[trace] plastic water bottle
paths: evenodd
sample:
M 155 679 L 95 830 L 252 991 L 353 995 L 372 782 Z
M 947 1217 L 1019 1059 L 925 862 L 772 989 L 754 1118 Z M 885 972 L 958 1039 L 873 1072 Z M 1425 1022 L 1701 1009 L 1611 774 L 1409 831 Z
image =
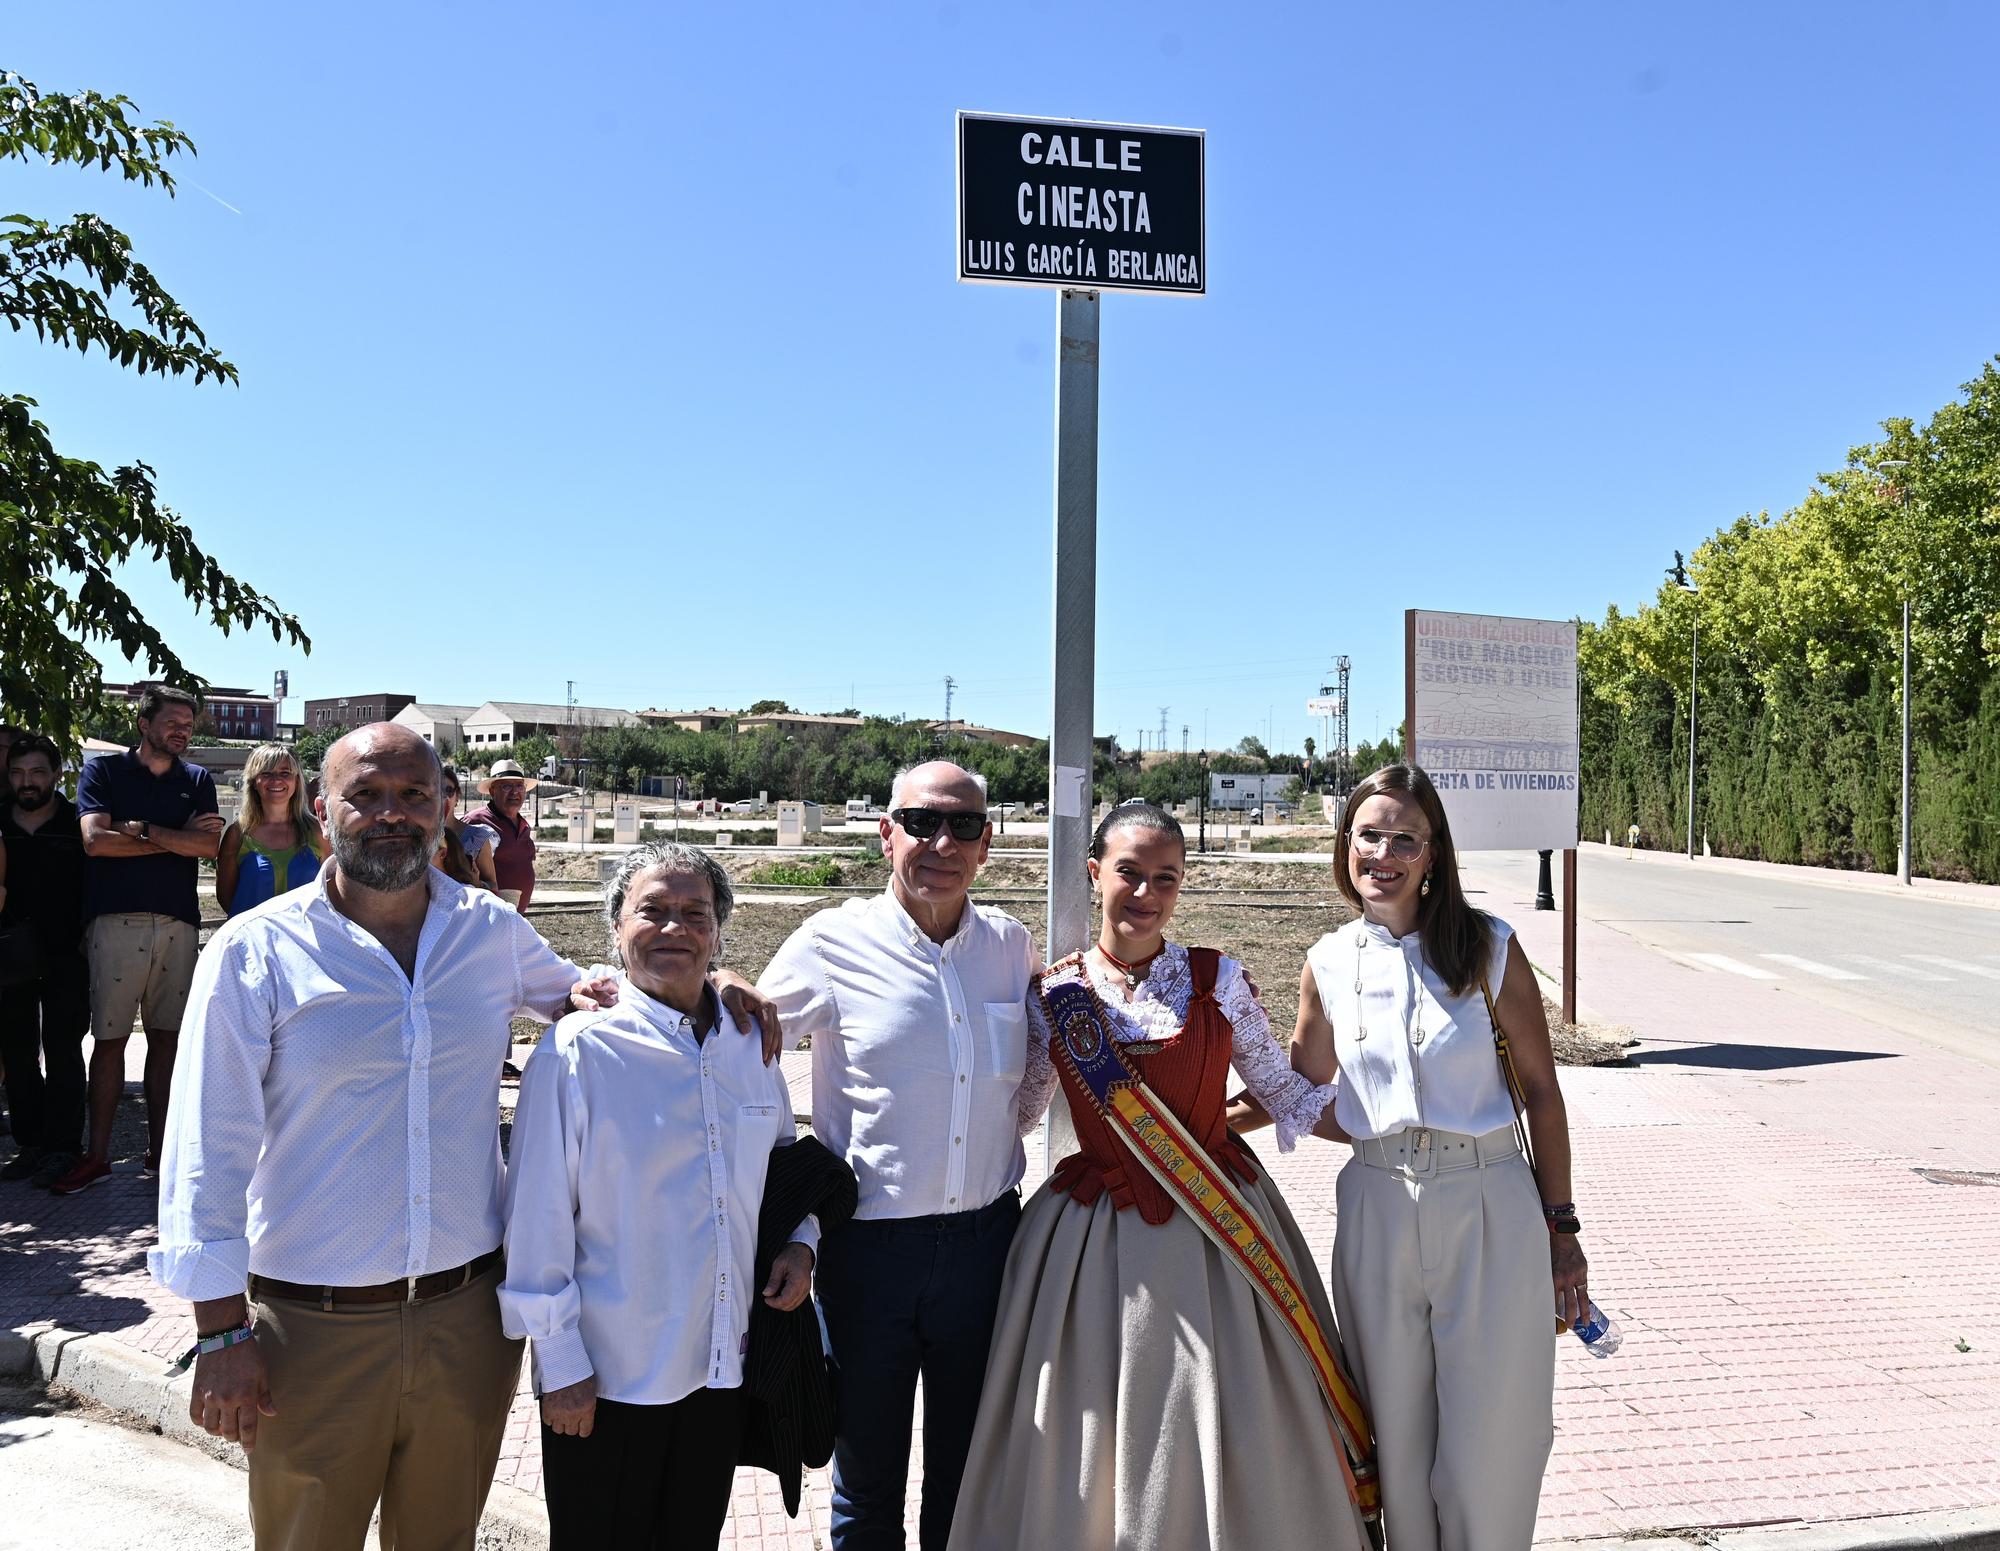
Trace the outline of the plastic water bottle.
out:
M 1622 1343 L 1622 1332 L 1615 1320 L 1593 1301 L 1588 1305 L 1587 1315 L 1569 1327 L 1592 1355 L 1599 1358 L 1608 1358 L 1618 1351 Z

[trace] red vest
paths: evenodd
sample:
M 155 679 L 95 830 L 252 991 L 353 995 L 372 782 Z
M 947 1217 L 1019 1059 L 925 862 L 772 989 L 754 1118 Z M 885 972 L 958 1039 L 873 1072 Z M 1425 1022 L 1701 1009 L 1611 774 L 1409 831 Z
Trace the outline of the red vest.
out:
M 1224 1124 L 1234 1031 L 1214 995 L 1219 961 L 1217 950 L 1194 948 L 1188 950 L 1194 988 L 1181 1032 L 1164 1043 L 1118 1046 L 1128 1066 L 1143 1079 L 1154 1096 L 1188 1128 L 1218 1167 L 1241 1183 L 1259 1178 L 1253 1156 Z M 1061 1051 L 1052 1051 L 1082 1150 L 1062 1160 L 1050 1176 L 1051 1188 L 1068 1193 L 1078 1205 L 1092 1205 L 1107 1188 L 1118 1211 L 1137 1205 L 1143 1220 L 1154 1225 L 1166 1223 L 1177 1210 L 1173 1201 L 1104 1122 L 1087 1090 L 1072 1074 Z

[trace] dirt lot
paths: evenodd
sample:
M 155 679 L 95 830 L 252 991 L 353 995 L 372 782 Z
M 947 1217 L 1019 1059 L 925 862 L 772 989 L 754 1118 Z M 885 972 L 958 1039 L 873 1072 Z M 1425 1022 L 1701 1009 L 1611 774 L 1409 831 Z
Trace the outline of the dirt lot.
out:
M 1319 936 L 1352 918 L 1352 912 L 1333 890 L 1325 870 L 1278 864 L 1204 862 L 1193 860 L 1172 932 L 1177 940 L 1219 947 L 1245 963 L 1259 986 L 1279 1038 L 1288 1040 L 1296 1017 L 1298 982 L 1306 951 Z M 726 933 L 724 964 L 754 980 L 782 943 L 807 916 L 886 885 L 881 859 L 832 856 L 840 870 L 840 883 L 832 888 L 798 888 L 798 895 L 818 895 L 816 902 L 740 903 Z M 995 856 L 983 871 L 974 898 L 1003 908 L 1026 925 L 1039 943 L 1046 931 L 1046 859 Z M 533 921 L 558 951 L 584 964 L 605 952 L 605 928 L 598 912 L 535 910 Z M 1562 1024 L 1554 1003 L 1545 1003 L 1559 1058 L 1565 1065 L 1622 1064 L 1624 1031 L 1581 1029 Z M 740 888 L 763 894 L 784 893 L 758 877 L 772 863 L 743 857 L 726 857 Z

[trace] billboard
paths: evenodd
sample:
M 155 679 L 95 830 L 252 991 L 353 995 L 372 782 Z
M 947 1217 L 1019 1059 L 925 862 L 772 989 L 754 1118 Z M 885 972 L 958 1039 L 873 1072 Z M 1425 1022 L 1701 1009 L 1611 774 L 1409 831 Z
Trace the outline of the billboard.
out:
M 1462 850 L 1566 850 L 1578 845 L 1579 738 L 1575 623 L 1408 609 L 1406 616 L 1406 719 L 1412 761 L 1429 773 L 1445 805 L 1454 842 Z

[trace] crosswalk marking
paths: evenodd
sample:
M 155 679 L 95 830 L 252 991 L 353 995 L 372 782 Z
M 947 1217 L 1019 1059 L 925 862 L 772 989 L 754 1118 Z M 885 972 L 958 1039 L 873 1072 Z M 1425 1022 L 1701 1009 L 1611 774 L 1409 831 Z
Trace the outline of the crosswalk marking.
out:
M 1849 954 L 1849 958 L 1852 962 L 1866 966 L 1877 971 L 1929 983 L 1949 983 L 1949 977 L 1935 974 L 1896 961 L 1858 954 Z
M 1934 954 L 1907 954 L 1903 956 L 1915 961 L 1980 977 L 2000 980 L 2000 968 L 1993 968 Z
M 1838 981 L 1866 981 L 1867 976 L 1803 957 L 1780 953 L 1761 953 L 1760 958 L 1827 979 Z
M 1780 977 L 1766 970 L 1718 953 L 1689 953 L 1688 957 L 1708 967 L 1725 971 L 1756 980 L 1777 981 Z

